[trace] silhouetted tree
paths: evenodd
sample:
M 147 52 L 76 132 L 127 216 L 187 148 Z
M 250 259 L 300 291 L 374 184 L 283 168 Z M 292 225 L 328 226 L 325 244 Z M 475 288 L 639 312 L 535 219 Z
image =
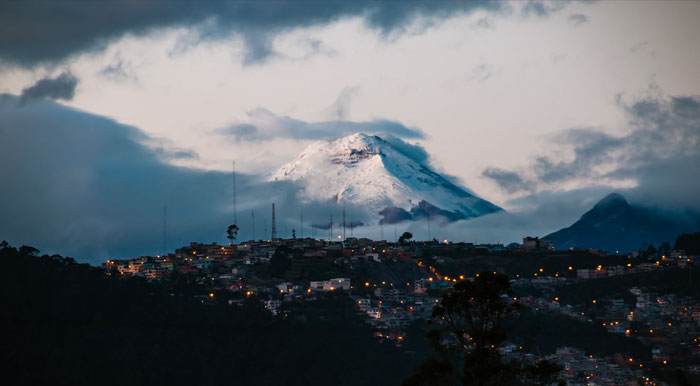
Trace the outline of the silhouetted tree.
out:
M 412 233 L 408 232 L 404 232 L 399 238 L 398 241 L 401 245 L 402 244 L 409 242 L 413 237 Z
M 688 255 L 695 255 L 700 254 L 700 232 L 696 233 L 690 234 L 681 234 L 677 239 L 674 245 L 673 249 L 677 250 L 681 250 L 685 251 Z
M 283 246 L 277 247 L 270 260 L 270 272 L 276 275 L 281 275 L 291 268 L 292 264 L 292 260 L 289 256 L 293 254 L 293 252 L 289 247 Z
M 23 256 L 35 256 L 40 252 L 39 250 L 35 248 L 30 246 L 22 245 L 19 249 L 19 254 Z
M 435 376 L 435 372 L 444 371 L 443 379 L 459 379 L 465 385 L 485 386 L 490 385 L 510 385 L 519 382 L 527 384 L 537 384 L 554 380 L 561 369 L 558 365 L 545 361 L 524 367 L 518 362 L 505 362 L 497 348 L 506 338 L 505 320 L 517 316 L 520 305 L 504 300 L 503 294 L 508 296 L 510 284 L 507 276 L 486 271 L 478 274 L 474 281 L 462 281 L 455 284 L 453 291 L 443 295 L 442 300 L 433 310 L 433 315 L 439 327 L 428 332 L 428 339 L 441 357 L 425 363 L 410 377 L 403 384 L 408 385 L 430 385 Z
M 237 226 L 238 225 L 232 224 L 234 225 L 229 225 L 226 232 L 227 232 L 227 237 L 230 241 L 231 246 L 235 240 L 239 229 Z

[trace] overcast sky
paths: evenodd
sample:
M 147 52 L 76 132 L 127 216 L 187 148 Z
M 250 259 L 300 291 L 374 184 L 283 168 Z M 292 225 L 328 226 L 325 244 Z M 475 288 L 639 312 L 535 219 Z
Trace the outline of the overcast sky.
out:
M 299 154 L 312 141 L 360 131 L 375 133 L 386 132 L 425 148 L 432 168 L 455 177 L 471 191 L 513 213 L 536 209 L 544 197 L 576 197 L 575 203 L 541 230 L 563 226 L 601 195 L 617 189 L 639 200 L 661 206 L 698 206 L 700 165 L 700 49 L 700 1 L 504 2 L 394 1 L 182 2 L 91 3 L 3 2 L 0 6 L 0 93 L 12 95 L 0 109 L 0 135 L 6 143 L 19 143 L 18 128 L 33 124 L 52 125 L 51 121 L 34 120 L 28 111 L 55 111 L 53 118 L 75 125 L 87 124 L 78 115 L 107 119 L 116 127 L 129 127 L 128 138 L 153 153 L 158 162 L 210 171 L 229 171 L 232 159 L 244 175 L 257 176 L 270 172 Z M 27 167 L 28 152 L 4 157 L 2 169 Z M 10 229 L 6 216 L 2 229 Z

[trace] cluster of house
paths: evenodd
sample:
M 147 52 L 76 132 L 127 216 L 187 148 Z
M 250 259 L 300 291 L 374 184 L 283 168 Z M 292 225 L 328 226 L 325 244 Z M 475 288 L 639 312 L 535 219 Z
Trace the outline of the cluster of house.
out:
M 699 258 L 696 256 L 689 256 L 683 251 L 674 251 L 668 257 L 664 255 L 654 262 L 645 262 L 634 265 L 630 262 L 625 266 L 620 265 L 612 266 L 599 266 L 594 269 L 577 269 L 577 277 L 581 279 L 588 279 L 633 274 L 671 267 L 676 267 L 684 269 L 691 266 Z
M 354 296 L 353 298 L 357 304 L 357 308 L 369 316 L 368 321 L 376 330 L 403 330 L 416 319 L 427 319 L 431 318 L 433 307 L 440 302 L 439 297 L 426 294 L 428 288 L 449 288 L 449 283 L 444 282 L 432 281 L 426 278 L 406 283 L 406 288 L 378 287 L 365 296 Z M 364 284 L 369 287 L 369 282 Z
M 518 300 L 521 304 L 545 311 L 557 312 L 588 323 L 599 323 L 610 333 L 622 334 L 632 339 L 638 339 L 653 348 L 651 353 L 653 361 L 663 366 L 678 366 L 680 363 L 672 363 L 669 354 L 673 352 L 675 357 L 687 363 L 698 363 L 700 359 L 700 300 L 690 296 L 680 296 L 673 294 L 661 294 L 643 291 L 636 286 L 628 290 L 635 300 L 632 304 L 620 298 L 598 299 L 591 299 L 592 304 L 597 306 L 595 320 L 585 313 L 576 310 L 570 305 L 562 305 L 557 297 L 553 299 L 537 298 L 522 298 Z M 591 379 L 598 379 L 597 384 L 626 384 L 617 382 L 625 376 L 590 370 L 591 374 L 585 379 L 577 379 L 590 385 Z M 588 360 L 580 355 L 573 349 L 567 349 L 568 354 L 564 357 L 569 358 L 573 355 L 578 358 L 574 373 L 584 371 L 581 366 L 585 367 Z M 700 366 L 690 364 L 686 370 L 690 373 L 700 373 Z M 643 368 L 644 364 L 635 360 L 635 365 Z M 601 366 L 602 369 L 610 368 Z
M 637 379 L 643 379 L 647 381 L 653 382 L 654 380 L 648 377 L 643 366 L 640 367 L 634 358 L 623 358 L 620 354 L 606 359 L 585 354 L 584 350 L 570 347 L 560 347 L 552 354 L 544 358 L 563 367 L 560 377 L 566 381 L 568 385 L 581 386 L 597 385 L 608 386 L 637 385 Z

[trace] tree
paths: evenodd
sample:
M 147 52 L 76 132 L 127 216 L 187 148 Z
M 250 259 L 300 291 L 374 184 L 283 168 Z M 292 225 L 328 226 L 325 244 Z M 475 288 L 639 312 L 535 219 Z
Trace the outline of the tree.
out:
M 277 275 L 281 275 L 291 268 L 292 264 L 292 260 L 289 255 L 293 255 L 293 251 L 288 247 L 284 245 L 277 247 L 270 260 L 270 270 L 272 274 Z
M 398 242 L 401 244 L 407 243 L 409 240 L 413 238 L 413 237 L 412 233 L 408 232 L 405 232 L 399 237 Z
M 700 254 L 700 232 L 696 233 L 690 234 L 681 234 L 677 239 L 674 245 L 673 250 L 682 250 L 689 255 L 695 255 Z
M 432 311 L 438 327 L 428 332 L 428 338 L 441 358 L 418 368 L 417 372 L 406 380 L 405 385 L 427 385 L 431 382 L 420 382 L 428 376 L 424 372 L 451 371 L 453 379 L 460 379 L 463 384 L 480 386 L 493 385 L 510 385 L 519 382 L 526 384 L 539 384 L 554 380 L 561 369 L 558 365 L 545 361 L 526 366 L 516 362 L 505 362 L 497 348 L 506 338 L 505 321 L 517 316 L 520 306 L 516 303 L 507 302 L 502 295 L 509 295 L 510 285 L 508 278 L 504 275 L 486 271 L 478 274 L 474 281 L 461 281 L 454 285 L 453 291 L 443 295 L 442 299 Z
M 35 248 L 30 246 L 22 245 L 19 249 L 19 254 L 22 256 L 35 256 L 40 252 L 39 250 Z
M 229 225 L 226 232 L 227 233 L 227 237 L 230 241 L 231 246 L 235 240 L 239 229 L 234 223 L 233 225 Z

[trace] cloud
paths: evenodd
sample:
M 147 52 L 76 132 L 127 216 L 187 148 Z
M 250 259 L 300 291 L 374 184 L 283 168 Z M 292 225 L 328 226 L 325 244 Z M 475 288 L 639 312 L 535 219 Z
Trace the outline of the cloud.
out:
M 115 57 L 113 61 L 109 64 L 103 68 L 100 74 L 105 77 L 115 81 L 121 81 L 130 79 L 137 80 L 133 69 L 130 64 L 119 57 Z
M 555 145 L 572 148 L 573 158 L 563 160 L 553 156 L 538 156 L 528 168 L 518 172 L 495 169 L 486 169 L 483 174 L 509 193 L 528 191 L 528 186 L 533 187 L 532 191 L 559 189 L 567 183 L 578 181 L 596 181 L 600 183 L 633 180 L 635 187 L 626 194 L 660 205 L 682 207 L 698 210 L 700 205 L 696 198 L 700 193 L 700 179 L 691 177 L 700 175 L 700 96 L 676 96 L 666 97 L 654 96 L 635 100 L 630 103 L 619 100 L 619 106 L 626 112 L 628 119 L 628 134 L 618 137 L 607 134 L 598 129 L 584 128 L 570 129 L 554 138 Z
M 559 11 L 567 6 L 566 2 L 556 1 L 528 0 L 522 9 L 522 13 L 526 16 L 546 17 L 550 15 L 555 12 Z
M 528 190 L 529 186 L 517 173 L 497 168 L 487 168 L 482 172 L 482 176 L 490 179 L 497 183 L 502 189 L 509 193 L 511 193 Z
M 588 22 L 590 20 L 589 19 L 586 15 L 582 14 L 571 14 L 569 17 L 569 21 L 573 23 L 575 26 L 579 26 Z
M 17 96 L 0 94 L 0 163 L 11 167 L 0 168 L 0 178 L 3 182 L 0 199 L 0 237 L 16 245 L 33 245 L 46 252 L 68 254 L 85 262 L 99 263 L 109 258 L 120 258 L 162 253 L 163 206 L 167 206 L 167 246 L 170 251 L 191 241 L 225 242 L 225 228 L 233 222 L 232 174 L 177 167 L 167 163 L 166 159 L 197 156 L 191 151 L 174 147 L 166 141 L 150 138 L 136 128 L 48 101 L 38 101 L 20 108 Z M 270 238 L 271 202 L 277 203 L 277 229 L 280 236 L 289 237 L 293 228 L 302 235 L 300 216 L 304 217 L 304 235 L 311 235 L 310 224 L 327 222 L 330 214 L 336 219 L 342 218 L 342 207 L 328 203 L 301 204 L 298 199 L 299 186 L 289 181 L 267 182 L 260 176 L 237 172 L 237 214 L 241 241 L 256 236 Z M 362 207 L 345 206 L 347 222 L 361 223 L 368 215 Z M 256 221 L 252 223 L 253 210 Z
M 413 0 L 381 2 L 370 0 L 347 1 L 343 0 L 315 1 L 229 2 L 184 0 L 173 2 L 127 2 L 108 0 L 94 6 L 79 2 L 44 2 L 32 1 L 0 3 L 0 57 L 8 61 L 28 65 L 65 59 L 72 54 L 102 48 L 112 40 L 129 33 L 138 35 L 149 32 L 153 28 L 180 26 L 194 26 L 202 29 L 200 36 L 204 39 L 215 39 L 238 35 L 242 36 L 247 48 L 244 61 L 249 64 L 261 62 L 272 54 L 270 42 L 275 35 L 288 29 L 324 24 L 348 17 L 364 17 L 368 26 L 378 30 L 384 35 L 394 32 L 401 32 L 406 24 L 418 18 L 436 21 L 478 9 L 499 10 L 504 5 L 500 2 L 442 1 Z
M 428 165 L 430 157 L 426 150 L 418 144 L 412 144 L 408 143 L 397 137 L 393 135 L 385 133 L 381 133 L 381 138 L 383 139 L 404 155 L 417 162 L 424 165 Z
M 75 94 L 75 89 L 78 82 L 77 78 L 67 71 L 54 78 L 45 78 L 41 79 L 34 84 L 23 89 L 21 93 L 21 100 L 22 102 L 39 99 L 60 100 L 72 100 Z
M 345 87 L 341 92 L 333 104 L 330 108 L 330 112 L 332 117 L 337 120 L 341 121 L 345 120 L 348 115 L 350 106 L 352 99 L 358 92 L 358 88 L 354 87 Z
M 219 134 L 227 136 L 236 141 L 250 141 L 271 140 L 277 138 L 289 138 L 303 140 L 315 140 L 339 137 L 359 132 L 370 134 L 390 134 L 397 137 L 415 139 L 421 139 L 426 138 L 421 130 L 407 127 L 395 121 L 381 119 L 365 122 L 355 122 L 339 120 L 320 122 L 307 122 L 284 116 L 279 116 L 259 107 L 248 114 L 250 122 L 237 124 L 215 130 Z

